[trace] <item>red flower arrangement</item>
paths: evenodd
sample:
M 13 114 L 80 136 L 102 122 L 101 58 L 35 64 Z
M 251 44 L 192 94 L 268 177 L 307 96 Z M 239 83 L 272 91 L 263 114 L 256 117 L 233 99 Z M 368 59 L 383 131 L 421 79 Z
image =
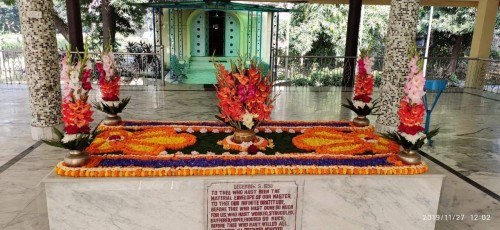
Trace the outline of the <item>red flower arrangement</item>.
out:
M 93 138 L 90 128 L 90 122 L 93 121 L 92 116 L 93 112 L 87 101 L 89 92 L 92 88 L 90 81 L 91 77 L 92 64 L 88 58 L 87 48 L 82 56 L 78 56 L 76 64 L 72 62 L 69 50 L 61 62 L 61 71 L 60 76 L 64 83 L 64 94 L 63 98 L 62 111 L 64 126 L 64 133 L 54 128 L 54 133 L 58 136 L 59 140 L 43 141 L 46 143 L 53 146 L 74 150 L 82 150 L 89 145 Z
M 425 93 L 424 91 L 425 79 L 424 73 L 422 71 L 422 62 L 419 57 L 418 52 L 414 44 L 410 49 L 410 59 L 409 67 L 410 71 L 407 77 L 407 81 L 404 87 L 405 96 L 401 99 L 398 115 L 400 120 L 400 124 L 398 127 L 398 131 L 386 134 L 385 137 L 395 141 L 406 149 L 413 150 L 418 150 L 423 145 L 426 140 L 438 134 L 439 129 L 436 129 L 426 134 L 422 132 L 425 130 L 421 125 L 426 111 L 422 99 Z
M 371 68 L 373 65 L 373 58 L 369 54 L 369 50 L 361 49 L 361 55 L 357 62 L 358 66 L 358 72 L 355 79 L 354 96 L 352 101 L 347 99 L 348 104 L 343 104 L 341 105 L 355 112 L 359 116 L 366 116 L 372 113 L 372 112 L 376 106 L 376 101 L 372 102 L 372 98 L 374 83 L 375 79 L 371 72 Z
M 216 76 L 218 83 L 217 88 L 217 96 L 219 100 L 219 107 L 220 114 L 216 116 L 220 120 L 237 129 L 252 129 L 256 127 L 263 121 L 269 120 L 275 98 L 271 94 L 272 86 L 272 82 L 269 74 L 264 77 L 263 70 L 259 68 L 259 64 L 255 61 L 251 61 L 250 65 L 248 69 L 243 66 L 242 59 L 238 57 L 238 66 L 231 61 L 232 71 L 230 72 L 220 63 L 215 62 L 216 71 Z
M 94 107 L 99 110 L 107 114 L 114 115 L 121 113 L 128 103 L 131 98 L 126 98 L 120 101 L 119 94 L 120 96 L 120 87 L 119 83 L 120 79 L 116 72 L 116 67 L 115 58 L 113 53 L 108 51 L 103 54 L 100 62 L 96 63 L 96 67 L 99 74 L 99 78 L 98 83 L 100 90 L 101 94 L 100 103 L 94 103 Z

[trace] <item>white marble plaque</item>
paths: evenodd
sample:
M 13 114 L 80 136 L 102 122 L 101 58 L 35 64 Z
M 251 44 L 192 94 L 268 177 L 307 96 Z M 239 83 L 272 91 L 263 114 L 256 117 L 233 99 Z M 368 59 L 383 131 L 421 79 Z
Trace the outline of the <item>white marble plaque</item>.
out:
M 289 182 L 282 182 L 222 182 L 212 183 L 207 185 L 206 203 L 207 209 L 207 229 L 212 230 L 295 230 L 297 223 L 297 206 L 298 186 L 295 181 Z

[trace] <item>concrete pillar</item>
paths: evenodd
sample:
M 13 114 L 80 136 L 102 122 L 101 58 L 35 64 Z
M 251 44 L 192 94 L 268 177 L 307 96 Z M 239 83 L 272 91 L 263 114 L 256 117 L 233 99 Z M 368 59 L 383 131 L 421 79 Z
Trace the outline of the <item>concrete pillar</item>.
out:
M 408 64 L 409 61 L 408 52 L 409 45 L 414 42 L 416 37 L 416 30 L 418 22 L 418 17 L 417 12 L 419 8 L 419 0 L 391 0 L 391 4 L 387 35 L 386 35 L 384 59 L 383 74 L 381 89 L 380 115 L 377 119 L 376 129 L 380 132 L 385 132 L 389 130 L 393 130 L 399 125 L 399 120 L 397 112 L 403 92 L 403 87 L 406 79 L 405 78 L 409 71 Z
M 61 93 L 56 35 L 54 18 L 52 14 L 53 10 L 53 2 L 45 0 L 19 0 L 18 2 L 24 46 L 24 55 L 29 87 L 30 99 L 30 106 L 32 113 L 32 137 L 34 140 L 45 139 L 53 139 L 52 127 L 61 123 Z
M 477 12 L 475 20 L 473 36 L 469 58 L 482 58 L 486 59 L 489 58 L 497 14 L 499 6 L 499 0 L 482 0 L 478 2 Z M 467 71 L 465 87 L 472 88 L 482 89 L 483 87 L 486 74 L 486 62 L 477 60 L 471 60 L 468 64 L 468 71 Z

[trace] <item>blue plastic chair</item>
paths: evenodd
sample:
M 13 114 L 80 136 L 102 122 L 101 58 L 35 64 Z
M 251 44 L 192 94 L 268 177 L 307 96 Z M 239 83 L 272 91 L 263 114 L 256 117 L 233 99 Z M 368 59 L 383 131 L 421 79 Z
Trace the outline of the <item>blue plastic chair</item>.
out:
M 426 110 L 426 118 L 425 129 L 425 133 L 428 133 L 429 131 L 430 126 L 431 114 L 436 105 L 439 98 L 446 87 L 447 85 L 447 80 L 426 80 L 425 85 L 425 90 L 426 92 L 430 91 L 437 92 L 437 94 L 435 98 L 431 108 L 429 110 L 429 106 L 427 98 L 427 94 L 425 94 L 423 99 Z M 429 141 L 429 145 L 432 145 L 432 141 Z

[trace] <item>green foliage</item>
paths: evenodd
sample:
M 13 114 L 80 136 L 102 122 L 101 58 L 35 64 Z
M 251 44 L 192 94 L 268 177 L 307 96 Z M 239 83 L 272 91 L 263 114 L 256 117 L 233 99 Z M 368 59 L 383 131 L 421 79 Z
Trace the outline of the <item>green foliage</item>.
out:
M 345 36 L 347 21 L 348 5 L 314 4 L 296 4 L 292 13 L 290 25 L 290 46 L 292 53 L 300 55 L 312 54 L 319 55 L 344 55 Z
M 22 36 L 21 34 L 17 34 L 9 33 L 7 34 L 0 34 L 0 46 L 2 50 L 22 50 L 23 48 Z
M 437 128 L 427 133 L 425 138 L 420 139 L 414 144 L 407 140 L 397 132 L 395 131 L 384 134 L 381 134 L 383 137 L 391 140 L 395 142 L 399 145 L 403 147 L 405 149 L 413 150 L 417 150 L 421 148 L 425 143 L 426 138 L 429 141 L 435 136 L 439 133 L 439 128 Z
M 379 115 L 375 113 L 378 110 L 378 106 L 379 100 L 373 100 L 372 103 L 372 107 L 370 108 L 369 106 L 365 105 L 363 108 L 355 106 L 353 102 L 349 99 L 346 98 L 347 104 L 342 104 L 342 106 L 349 109 L 354 112 L 359 116 L 366 116 L 371 114 L 375 115 Z
M 231 150 L 226 150 L 220 145 L 214 145 L 214 143 L 227 137 L 229 134 L 224 132 L 218 133 L 202 133 L 196 132 L 192 134 L 195 135 L 197 139 L 195 144 L 182 149 L 182 152 L 187 153 L 194 151 L 201 152 L 199 153 L 213 152 L 217 154 L 220 154 L 224 152 L 229 152 L 232 154 L 237 154 L 241 151 Z M 301 134 L 299 133 L 290 133 L 286 132 L 280 133 L 269 133 L 259 132 L 258 136 L 269 139 L 273 139 L 275 146 L 273 149 L 267 148 L 264 150 L 259 150 L 268 155 L 272 155 L 278 152 L 285 153 L 289 152 L 304 153 L 308 151 L 297 148 L 292 144 L 292 139 L 296 136 Z M 167 151 L 170 153 L 175 153 L 175 151 Z
M 347 25 L 348 5 L 344 4 L 299 4 L 295 5 L 292 13 L 290 25 L 290 50 L 293 55 L 312 55 L 343 56 L 345 53 L 344 49 L 345 43 L 345 36 L 347 29 Z M 389 10 L 389 6 L 365 6 L 364 11 L 362 38 L 361 44 L 371 45 L 373 55 L 381 55 L 383 52 L 383 47 L 384 37 L 386 33 Z
M 110 106 L 101 102 L 102 103 L 93 103 L 93 107 L 100 111 L 101 111 L 107 114 L 114 115 L 115 115 L 122 112 L 129 102 L 131 98 L 129 97 L 122 99 L 118 105 L 119 106 L 113 107 L 115 106 Z
M 432 26 L 432 34 L 429 52 L 429 56 L 436 57 L 447 57 L 455 55 L 455 57 L 462 57 L 467 55 L 470 49 L 475 18 L 477 9 L 472 7 L 434 7 Z M 429 23 L 430 7 L 422 7 L 419 12 L 420 22 L 418 26 L 418 33 L 420 37 L 426 36 Z M 451 52 L 454 45 L 458 47 L 455 54 Z
M 5 5 L 10 6 L 14 5 L 16 1 L 17 0 L 1 0 L 0 3 L 3 2 Z M 0 5 L 1 7 L 1 3 Z
M 292 85 L 297 86 L 342 86 L 342 69 L 338 68 L 334 69 L 328 67 L 324 67 L 318 70 L 315 67 L 308 76 L 301 75 L 303 74 L 298 74 L 294 77 L 292 81 Z
M 160 61 L 156 55 L 134 55 L 133 62 L 132 64 L 134 71 L 146 72 L 149 69 L 153 70 L 153 78 L 160 79 L 161 77 Z M 153 53 L 153 49 L 151 44 L 142 41 L 138 42 L 128 42 L 126 48 L 127 52 L 132 53 Z M 130 77 L 133 73 L 123 70 L 123 75 L 126 77 Z M 116 60 L 119 62 L 126 62 L 126 60 Z
M 19 13 L 17 7 L 14 5 L 15 1 L 8 1 L 8 5 L 0 2 L 0 34 L 3 33 L 19 33 L 20 31 Z
M 97 129 L 95 129 L 89 134 L 78 134 L 78 137 L 74 140 L 66 142 L 66 143 L 61 141 L 64 137 L 64 133 L 54 127 L 52 131 L 56 134 L 57 138 L 56 140 L 42 140 L 45 144 L 56 147 L 71 150 L 79 150 L 83 151 L 84 149 L 90 145 L 93 140 L 98 134 L 98 133 Z
M 82 21 L 83 31 L 90 38 L 89 45 L 91 49 L 101 49 L 103 42 L 103 36 L 102 34 L 103 30 L 109 30 L 112 34 L 119 33 L 125 36 L 133 34 L 137 29 L 142 27 L 146 13 L 146 8 L 130 5 L 129 3 L 143 2 L 140 0 L 110 0 L 108 6 L 113 10 L 111 14 L 115 24 L 112 24 L 110 28 L 103 28 L 101 10 L 103 0 L 80 0 L 80 4 Z M 55 10 L 65 21 L 66 15 L 65 0 L 54 0 L 55 6 Z M 113 40 L 113 46 L 117 47 L 118 43 Z
M 295 86 L 308 86 L 309 84 L 309 79 L 305 77 L 302 75 L 298 75 L 298 77 L 293 79 L 292 81 L 292 85 Z
M 382 82 L 382 78 L 383 76 L 381 71 L 373 71 L 373 74 L 375 78 L 374 85 L 376 87 L 380 87 L 380 86 Z

